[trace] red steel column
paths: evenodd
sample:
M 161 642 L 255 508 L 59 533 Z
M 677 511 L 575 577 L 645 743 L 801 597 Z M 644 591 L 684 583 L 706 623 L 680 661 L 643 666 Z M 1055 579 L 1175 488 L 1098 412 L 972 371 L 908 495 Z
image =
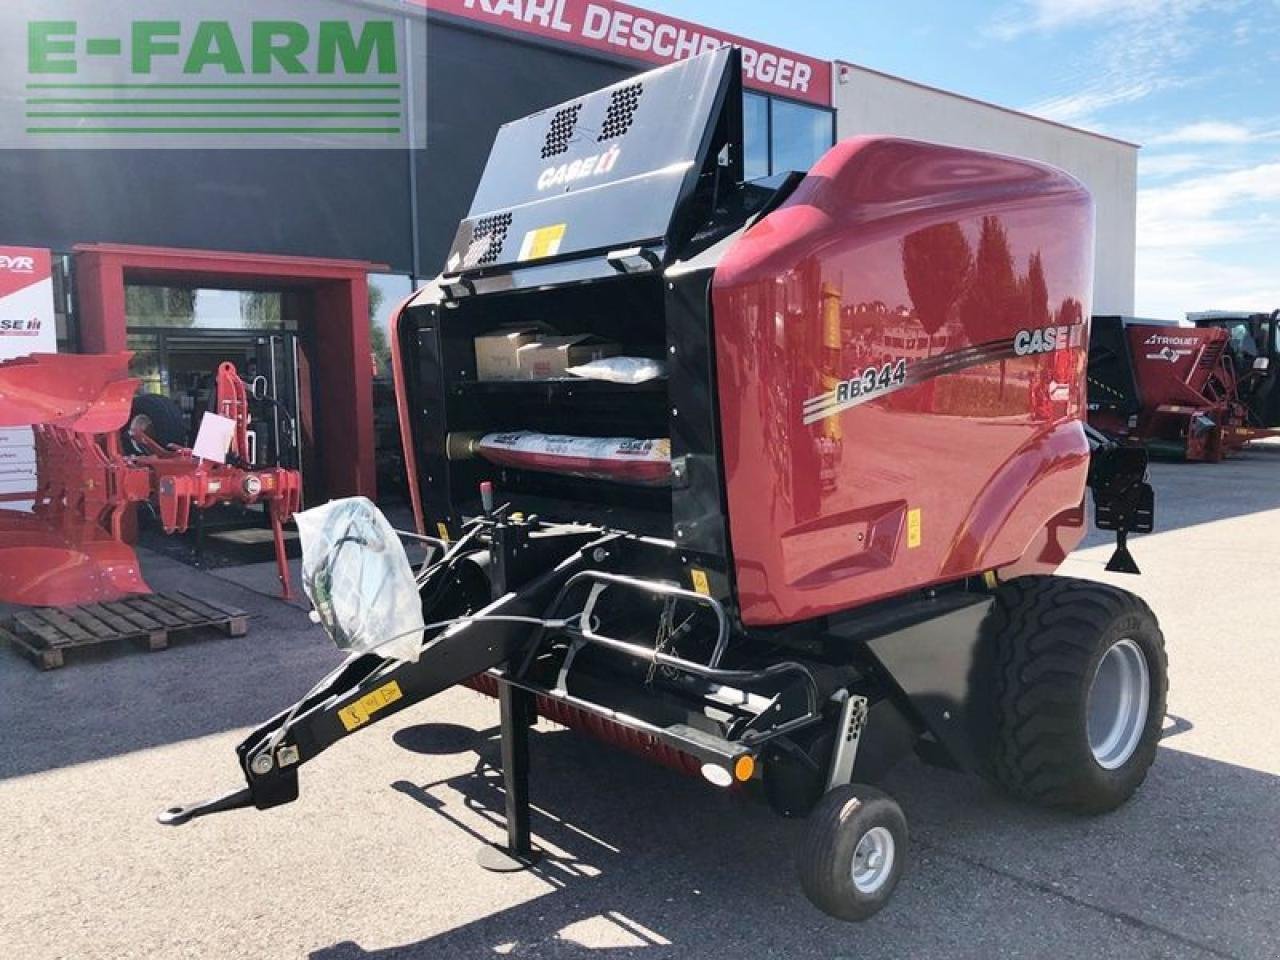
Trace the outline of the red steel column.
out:
M 316 417 L 318 465 L 326 495 L 332 497 L 362 495 L 373 499 L 376 495 L 375 446 L 372 391 L 372 373 L 367 278 L 362 276 L 315 287 L 315 314 L 310 335 L 316 347 L 312 354 L 312 394 Z
M 80 350 L 85 353 L 113 353 L 127 349 L 124 271 L 123 263 L 113 255 L 90 250 L 75 252 L 76 287 L 78 298 L 78 310 Z

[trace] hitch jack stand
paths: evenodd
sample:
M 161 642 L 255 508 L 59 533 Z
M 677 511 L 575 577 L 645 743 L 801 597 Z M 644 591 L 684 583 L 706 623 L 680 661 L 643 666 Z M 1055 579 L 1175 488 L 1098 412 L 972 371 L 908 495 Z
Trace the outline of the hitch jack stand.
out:
M 529 776 L 529 731 L 534 718 L 535 702 L 533 694 L 504 680 L 499 680 L 501 754 L 507 833 L 507 846 L 485 845 L 478 851 L 477 862 L 485 869 L 496 872 L 514 872 L 531 868 L 539 857 L 531 842 L 528 784 Z

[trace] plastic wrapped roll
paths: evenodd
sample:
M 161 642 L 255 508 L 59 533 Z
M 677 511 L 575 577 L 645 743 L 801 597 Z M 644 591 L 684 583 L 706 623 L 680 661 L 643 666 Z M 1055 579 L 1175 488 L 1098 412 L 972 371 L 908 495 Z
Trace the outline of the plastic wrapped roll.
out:
M 670 483 L 670 439 L 592 438 L 521 431 L 517 432 L 487 434 L 474 442 L 474 453 L 492 463 L 508 467 L 647 486 L 656 486 Z

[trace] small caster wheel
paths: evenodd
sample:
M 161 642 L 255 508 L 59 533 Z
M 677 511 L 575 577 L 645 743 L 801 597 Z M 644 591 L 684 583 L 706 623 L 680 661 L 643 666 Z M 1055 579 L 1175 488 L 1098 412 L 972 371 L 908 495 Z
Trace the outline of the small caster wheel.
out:
M 892 895 L 904 867 L 908 838 L 906 820 L 898 803 L 880 790 L 866 785 L 852 784 L 828 791 L 811 813 L 799 853 L 799 872 L 801 885 L 808 899 L 822 911 L 838 919 L 849 921 L 865 921 L 883 908 Z

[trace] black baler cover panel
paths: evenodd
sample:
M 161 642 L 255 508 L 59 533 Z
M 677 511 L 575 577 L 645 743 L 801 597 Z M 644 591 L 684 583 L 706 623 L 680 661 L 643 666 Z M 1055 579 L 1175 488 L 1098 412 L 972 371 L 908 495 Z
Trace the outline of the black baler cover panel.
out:
M 1141 403 L 1132 359 L 1129 348 L 1124 317 L 1115 316 L 1093 316 L 1091 325 L 1087 380 L 1087 400 L 1091 410 L 1111 410 L 1123 416 L 1133 416 L 1141 410 Z
M 728 73 L 738 62 L 733 50 L 724 48 L 626 80 L 503 126 L 498 133 L 468 215 L 459 226 L 444 271 L 450 275 L 599 250 L 619 249 L 666 239 L 678 207 L 693 188 L 706 160 L 728 81 Z

